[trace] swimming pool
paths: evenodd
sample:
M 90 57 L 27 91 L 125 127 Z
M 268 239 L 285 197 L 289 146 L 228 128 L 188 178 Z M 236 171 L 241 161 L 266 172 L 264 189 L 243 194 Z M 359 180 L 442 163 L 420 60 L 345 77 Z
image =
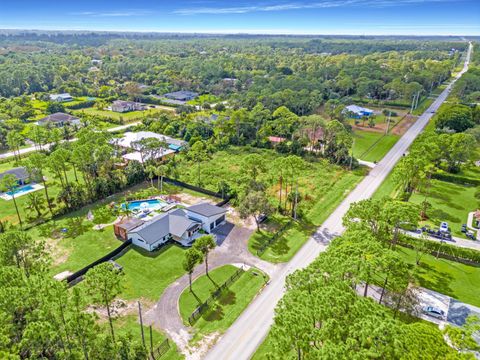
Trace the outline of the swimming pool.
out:
M 30 192 L 36 189 L 31 185 L 28 185 L 20 187 L 13 191 L 6 192 L 7 195 L 11 196 L 13 195 L 18 196 L 23 194 L 27 192 Z
M 128 204 L 128 209 L 132 211 L 149 210 L 153 211 L 154 210 L 158 210 L 164 207 L 167 203 L 157 199 L 152 199 L 154 200 L 146 200 L 130 201 L 126 204 Z M 125 203 L 123 203 L 121 208 L 125 208 Z

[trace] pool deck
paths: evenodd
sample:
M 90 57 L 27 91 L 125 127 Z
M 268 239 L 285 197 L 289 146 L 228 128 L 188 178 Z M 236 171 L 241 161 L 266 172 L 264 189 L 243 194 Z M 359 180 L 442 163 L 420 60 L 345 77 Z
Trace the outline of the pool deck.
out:
M 25 186 L 31 186 L 32 188 L 30 190 L 14 194 L 15 198 L 17 198 L 30 193 L 40 190 L 44 188 L 43 185 L 33 183 L 19 187 L 17 190 L 17 191 L 22 189 Z M 12 200 L 13 198 L 12 196 L 6 193 L 1 193 L 0 196 L 1 199 L 8 201 Z

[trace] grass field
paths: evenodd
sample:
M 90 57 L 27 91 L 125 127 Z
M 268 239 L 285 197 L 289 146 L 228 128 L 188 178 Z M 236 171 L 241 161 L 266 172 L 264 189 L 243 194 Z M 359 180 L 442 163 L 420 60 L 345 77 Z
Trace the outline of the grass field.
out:
M 427 212 L 429 219 L 425 222 L 430 225 L 438 227 L 443 220 L 448 222 L 452 232 L 456 236 L 465 237 L 461 230 L 461 225 L 467 222 L 468 213 L 474 211 L 478 208 L 479 202 L 474 196 L 478 188 L 473 186 L 463 185 L 433 179 L 431 183 L 430 194 L 426 200 L 431 204 L 431 208 Z M 422 192 L 415 192 L 410 198 L 410 202 L 419 204 L 426 198 Z
M 253 299 L 265 283 L 266 279 L 261 271 L 252 268 L 242 274 L 218 299 L 215 307 L 205 313 L 202 317 L 197 320 L 193 326 L 195 333 L 194 340 L 213 332 L 224 333 Z M 217 287 L 222 284 L 237 271 L 237 267 L 230 265 L 226 265 L 209 272 L 210 280 L 205 274 L 195 280 L 192 285 L 194 296 L 188 287 L 186 288 L 179 299 L 179 308 L 182 318 L 187 325 L 188 323 L 188 317 L 200 304 L 206 300 Z
M 151 253 L 136 247 L 132 248 L 115 261 L 123 266 L 125 288 L 120 297 L 128 300 L 144 298 L 153 302 L 158 300 L 165 289 L 169 284 L 186 273 L 183 269 L 182 264 L 184 257 L 184 249 L 176 245 L 168 245 L 158 251 Z
M 438 260 L 433 256 L 426 254 L 421 258 L 421 262 L 417 269 L 417 278 L 420 286 L 448 295 L 463 302 L 477 306 L 480 306 L 480 292 L 478 285 L 480 282 L 480 267 L 465 265 L 460 263 L 439 258 Z M 405 261 L 413 267 L 415 266 L 415 251 L 413 250 L 399 247 L 397 251 Z
M 354 137 L 353 156 L 362 160 L 374 162 L 375 161 L 380 161 L 393 146 L 397 142 L 400 137 L 392 134 L 384 136 L 384 133 L 355 130 Z

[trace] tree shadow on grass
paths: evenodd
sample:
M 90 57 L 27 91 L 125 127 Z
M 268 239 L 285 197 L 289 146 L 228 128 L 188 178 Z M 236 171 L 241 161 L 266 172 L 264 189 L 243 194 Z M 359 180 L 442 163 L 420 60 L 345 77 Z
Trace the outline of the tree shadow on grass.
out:
M 207 278 L 214 284 L 215 288 L 218 288 L 219 286 L 217 282 L 215 282 L 215 280 L 209 275 L 211 274 L 207 274 Z
M 433 267 L 426 263 L 421 261 L 419 266 L 416 268 L 417 274 L 417 278 L 421 286 L 441 293 L 447 295 L 454 296 L 454 291 L 449 285 L 454 277 L 446 272 L 439 271 Z M 436 261 L 443 261 L 441 258 Z
M 228 289 L 224 291 L 218 300 L 221 305 L 231 305 L 236 303 L 236 296 L 235 292 L 234 292 L 229 289 Z
M 429 218 L 432 220 L 443 221 L 448 221 L 454 223 L 458 223 L 462 221 L 458 217 L 454 216 L 447 212 L 437 208 L 438 209 L 433 209 L 428 211 Z
M 211 308 L 204 313 L 202 317 L 205 321 L 211 322 L 215 321 L 219 321 L 223 319 L 225 314 L 224 313 L 222 306 L 221 306 L 217 304 L 213 304 Z

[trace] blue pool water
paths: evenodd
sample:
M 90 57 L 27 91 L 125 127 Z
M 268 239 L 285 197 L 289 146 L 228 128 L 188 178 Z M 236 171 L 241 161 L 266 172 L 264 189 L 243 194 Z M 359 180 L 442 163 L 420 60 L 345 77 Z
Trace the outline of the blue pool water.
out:
M 146 209 L 151 210 L 158 210 L 168 204 L 158 199 L 154 199 L 152 200 L 148 200 L 132 201 L 128 202 L 128 208 L 133 211 Z M 125 204 L 126 203 L 122 204 L 122 208 L 125 208 Z M 146 204 L 147 205 L 142 205 L 142 204 Z
M 27 186 L 20 187 L 17 189 L 16 190 L 7 192 L 6 194 L 11 196 L 14 195 L 20 195 L 26 192 L 28 192 L 34 190 L 34 187 L 30 185 L 25 185 Z

